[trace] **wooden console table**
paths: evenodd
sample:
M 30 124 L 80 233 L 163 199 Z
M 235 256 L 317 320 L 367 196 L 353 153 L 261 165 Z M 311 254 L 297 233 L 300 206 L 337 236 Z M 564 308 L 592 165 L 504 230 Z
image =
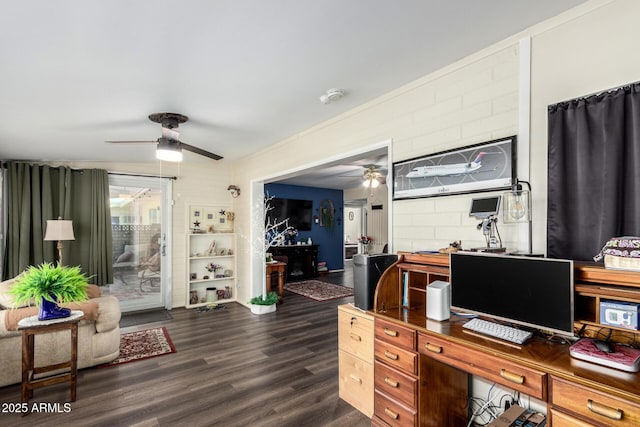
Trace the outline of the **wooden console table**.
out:
M 70 385 L 70 401 L 74 402 L 76 398 L 77 374 L 77 346 L 78 324 L 84 313 L 78 310 L 72 311 L 70 317 L 45 321 L 40 321 L 34 316 L 20 320 L 18 329 L 22 332 L 22 373 L 21 402 L 28 402 L 33 396 L 33 389 L 68 381 Z M 34 367 L 34 343 L 35 335 L 55 332 L 61 330 L 70 330 L 70 359 L 66 362 L 40 367 Z M 44 373 L 61 370 L 68 369 L 66 372 L 36 379 L 35 376 Z
M 400 253 L 398 262 L 385 271 L 377 286 L 373 312 L 368 312 L 375 318 L 375 376 L 373 425 L 465 426 L 469 420 L 466 411 L 468 375 L 475 375 L 546 402 L 548 425 L 555 427 L 582 426 L 640 426 L 640 373 L 629 373 L 574 359 L 569 355 L 569 344 L 552 342 L 535 337 L 519 348 L 508 346 L 477 336 L 464 333 L 462 325 L 469 319 L 452 316 L 449 321 L 439 322 L 426 319 L 426 286 L 434 280 L 448 280 L 448 255 Z M 640 273 L 606 270 L 600 266 L 576 263 L 576 319 L 580 327 L 602 329 L 598 322 L 598 303 L 600 298 L 640 302 Z M 638 338 L 627 330 L 615 330 L 613 336 L 616 341 L 632 342 Z M 403 290 L 401 278 L 407 271 L 409 276 L 407 306 L 402 308 Z

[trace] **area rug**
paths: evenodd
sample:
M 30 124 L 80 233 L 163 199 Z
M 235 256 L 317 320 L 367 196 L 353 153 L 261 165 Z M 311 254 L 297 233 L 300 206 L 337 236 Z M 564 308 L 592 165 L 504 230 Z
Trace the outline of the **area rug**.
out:
M 306 280 L 308 281 L 292 282 L 284 284 L 284 289 L 291 292 L 304 296 L 317 301 L 323 301 L 346 297 L 354 295 L 353 289 L 343 286 L 316 280 Z
M 121 334 L 120 343 L 120 354 L 117 359 L 109 363 L 99 366 L 106 367 L 146 359 L 167 354 L 175 353 L 176 350 L 165 327 L 162 327 L 126 333 Z

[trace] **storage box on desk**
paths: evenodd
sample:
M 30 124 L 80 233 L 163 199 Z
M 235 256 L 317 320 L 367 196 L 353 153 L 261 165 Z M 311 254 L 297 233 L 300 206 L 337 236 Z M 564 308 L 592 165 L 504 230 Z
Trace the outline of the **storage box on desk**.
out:
M 632 330 L 638 330 L 638 317 L 640 308 L 640 304 L 634 303 L 615 301 L 600 301 L 600 324 L 614 326 Z
M 604 262 L 605 268 L 636 271 L 640 271 L 640 237 L 625 236 L 609 239 L 599 254 L 593 257 L 595 261 L 601 261 L 604 257 Z

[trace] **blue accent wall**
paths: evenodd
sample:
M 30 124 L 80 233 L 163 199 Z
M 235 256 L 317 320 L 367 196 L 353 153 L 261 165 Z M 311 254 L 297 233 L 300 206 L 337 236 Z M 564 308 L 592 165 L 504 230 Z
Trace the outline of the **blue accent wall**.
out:
M 309 231 L 299 231 L 298 238 L 306 240 L 310 236 L 313 242 L 319 245 L 318 252 L 318 262 L 326 262 L 329 270 L 338 270 L 344 268 L 343 249 L 344 220 L 343 216 L 344 212 L 343 205 L 343 191 L 323 188 L 310 187 L 279 184 L 265 184 L 264 187 L 265 194 L 279 198 L 284 198 L 306 200 L 312 200 L 314 218 L 320 216 L 319 209 L 320 204 L 323 200 L 327 199 L 331 200 L 335 208 L 334 223 L 334 227 L 324 227 L 312 220 L 312 229 Z

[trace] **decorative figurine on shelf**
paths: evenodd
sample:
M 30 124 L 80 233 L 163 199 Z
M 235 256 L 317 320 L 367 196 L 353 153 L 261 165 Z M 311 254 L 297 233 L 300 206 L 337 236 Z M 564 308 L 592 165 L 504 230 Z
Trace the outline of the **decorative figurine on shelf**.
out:
M 459 240 L 457 241 L 451 242 L 447 248 L 441 248 L 437 251 L 440 253 L 449 253 L 456 252 L 463 249 L 462 248 L 461 241 Z
M 190 304 L 197 304 L 199 301 L 197 290 L 191 290 L 190 293 Z
M 193 227 L 191 228 L 191 232 L 194 234 L 199 234 L 203 233 L 202 229 L 200 228 L 201 222 L 197 220 L 193 222 Z
M 216 254 L 215 249 L 216 251 L 216 242 L 217 241 L 213 240 L 206 251 L 205 250 L 205 255 L 208 256 L 212 256 Z

